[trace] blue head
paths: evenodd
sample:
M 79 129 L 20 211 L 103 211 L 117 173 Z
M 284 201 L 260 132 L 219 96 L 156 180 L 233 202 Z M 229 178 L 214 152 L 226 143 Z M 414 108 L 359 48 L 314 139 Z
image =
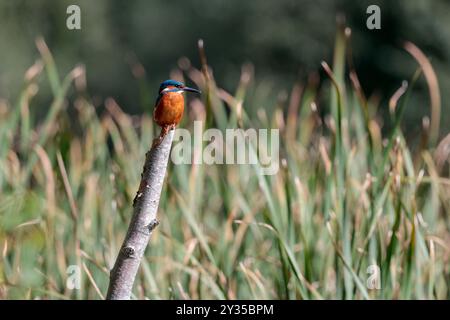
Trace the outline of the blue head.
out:
M 199 90 L 185 86 L 183 83 L 175 80 L 166 80 L 161 83 L 159 90 L 159 94 L 162 94 L 166 92 L 185 92 L 185 91 L 198 93 L 198 94 L 202 93 Z

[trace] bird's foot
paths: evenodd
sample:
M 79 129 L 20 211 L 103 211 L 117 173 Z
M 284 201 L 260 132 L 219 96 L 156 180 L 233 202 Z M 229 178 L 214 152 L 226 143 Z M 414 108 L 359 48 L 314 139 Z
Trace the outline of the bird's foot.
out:
M 159 137 L 153 140 L 152 148 L 156 147 L 161 144 L 161 143 L 170 130 L 174 130 L 176 126 L 175 124 L 170 124 L 172 125 L 165 126 L 163 127 L 159 136 Z

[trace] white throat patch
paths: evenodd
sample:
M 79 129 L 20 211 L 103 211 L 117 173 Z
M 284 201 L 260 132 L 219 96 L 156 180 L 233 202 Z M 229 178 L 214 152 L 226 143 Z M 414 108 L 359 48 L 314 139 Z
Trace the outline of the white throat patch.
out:
M 183 89 L 179 88 L 166 88 L 164 89 L 160 92 L 165 93 L 169 91 L 172 93 L 178 93 L 180 94 L 184 92 Z

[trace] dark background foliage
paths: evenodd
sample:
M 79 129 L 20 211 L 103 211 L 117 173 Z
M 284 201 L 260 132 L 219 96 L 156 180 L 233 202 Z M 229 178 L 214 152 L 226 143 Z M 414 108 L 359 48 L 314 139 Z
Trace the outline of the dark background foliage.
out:
M 14 100 L 21 87 L 24 71 L 39 57 L 34 42 L 37 36 L 42 35 L 56 59 L 60 74 L 64 74 L 78 62 L 86 65 L 89 92 L 97 97 L 99 106 L 105 97 L 112 96 L 130 113 L 141 113 L 144 108 L 139 97 L 139 89 L 129 63 L 137 60 L 145 67 L 149 93 L 152 99 L 159 82 L 169 77 L 170 71 L 176 68 L 179 58 L 185 56 L 198 67 L 197 39 L 204 39 L 208 58 L 219 86 L 233 92 L 238 82 L 242 64 L 250 61 L 255 67 L 255 83 L 266 83 L 268 89 L 274 92 L 289 91 L 295 80 L 304 81 L 310 73 L 318 71 L 322 60 L 331 61 L 338 14 L 345 16 L 347 25 L 352 28 L 352 49 L 356 68 L 366 95 L 379 94 L 382 102 L 381 114 L 387 109 L 386 101 L 404 79 L 409 79 L 416 66 L 415 62 L 402 48 L 403 41 L 408 40 L 419 46 L 431 59 L 439 78 L 443 103 L 442 130 L 445 134 L 450 123 L 449 108 L 450 66 L 450 2 L 445 0 L 425 1 L 406 1 L 294 0 L 260 1 L 224 0 L 165 1 L 161 0 L 145 1 L 100 0 L 52 1 L 0 0 L 0 7 L 0 96 Z M 418 85 L 406 122 L 413 132 L 419 130 L 422 116 L 429 114 L 429 102 L 424 79 Z M 66 9 L 69 4 L 79 4 L 82 14 L 82 31 L 69 31 L 66 27 Z M 371 31 L 366 28 L 366 7 L 371 4 L 379 4 L 382 15 L 382 29 Z M 43 89 L 38 98 L 42 103 L 44 109 L 50 98 Z

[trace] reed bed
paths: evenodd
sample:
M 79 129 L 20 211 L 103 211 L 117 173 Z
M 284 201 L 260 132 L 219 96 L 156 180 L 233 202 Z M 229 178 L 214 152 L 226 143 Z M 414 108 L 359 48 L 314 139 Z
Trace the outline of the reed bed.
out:
M 254 82 L 252 66 L 245 65 L 235 92 L 227 92 L 216 83 L 207 62 L 203 42 L 199 43 L 202 66 L 196 68 L 186 59 L 180 60 L 179 69 L 173 71 L 170 77 L 196 84 L 204 93 L 201 98 L 190 101 L 181 127 L 192 130 L 193 120 L 204 120 L 204 128 L 278 128 L 280 132 L 280 171 L 274 175 L 261 175 L 259 165 L 169 165 L 158 212 L 159 226 L 154 233 L 139 270 L 132 295 L 137 299 L 450 299 L 450 182 L 447 163 L 450 147 L 445 128 L 439 128 L 440 97 L 432 66 L 418 48 L 411 44 L 404 46 L 418 62 L 416 69 L 390 100 L 390 123 L 380 122 L 380 106 L 375 99 L 366 98 L 351 63 L 349 29 L 340 29 L 337 34 L 334 61 L 323 64 L 323 70 L 303 83 L 293 83 L 288 94 L 278 94 L 265 82 Z M 142 115 L 129 115 L 112 97 L 96 106 L 86 90 L 85 69 L 78 65 L 63 78 L 43 39 L 37 39 L 38 60 L 26 73 L 22 90 L 16 101 L 0 100 L 0 299 L 104 299 L 108 285 L 109 274 L 124 237 L 132 212 L 132 202 L 139 184 L 145 154 L 158 131 L 151 117 L 152 111 L 145 98 L 156 90 L 145 86 L 144 72 L 135 72 L 142 91 Z M 422 135 L 408 142 L 402 130 L 402 117 L 408 110 L 408 98 L 416 81 L 428 81 L 431 99 L 430 120 L 424 118 Z M 78 290 L 67 287 L 68 269 L 73 264 L 81 269 L 81 286 Z M 54 100 L 48 105 L 34 105 L 42 83 L 50 85 Z M 367 282 L 377 266 L 381 276 L 380 289 L 372 288 Z M 197 145 L 192 152 L 198 155 L 203 147 Z M 47 109 L 43 118 L 36 115 Z

